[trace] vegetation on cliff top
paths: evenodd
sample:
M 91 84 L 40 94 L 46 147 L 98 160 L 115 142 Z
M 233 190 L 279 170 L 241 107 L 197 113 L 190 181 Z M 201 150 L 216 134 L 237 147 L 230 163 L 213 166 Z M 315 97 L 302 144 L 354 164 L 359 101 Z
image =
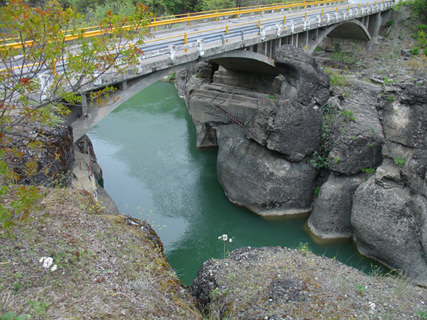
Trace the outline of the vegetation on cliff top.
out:
M 14 232 L 15 238 L 3 238 L 1 242 L 0 259 L 0 318 L 8 312 L 34 319 L 197 319 L 201 318 L 192 298 L 186 291 L 163 255 L 162 243 L 148 224 L 125 216 L 104 215 L 103 209 L 88 192 L 66 189 L 39 189 L 44 198 L 38 204 L 38 209 L 30 212 L 31 219 L 16 222 Z M 7 201 L 13 200 L 13 191 Z
M 41 172 L 50 178 L 52 184 L 60 181 L 60 177 L 64 172 L 52 172 L 52 167 L 65 167 L 61 164 L 69 162 L 67 153 L 50 150 L 51 156 L 48 162 L 42 162 L 42 156 L 49 152 L 51 139 L 69 112 L 68 106 L 82 103 L 82 98 L 79 92 L 86 86 L 96 80 L 110 70 L 119 73 L 136 64 L 140 50 L 136 45 L 141 43 L 147 31 L 146 26 L 149 15 L 146 6 L 139 5 L 135 7 L 132 15 L 124 17 L 107 12 L 99 24 L 100 36 L 85 39 L 82 30 L 77 27 L 82 16 L 74 9 L 63 9 L 55 0 L 44 3 L 44 8 L 32 7 L 20 0 L 12 0 L 0 8 L 0 119 L 0 200 L 9 193 L 13 185 L 17 183 L 24 184 L 35 183 L 31 178 Z M 0 201 L 0 220 L 1 234 L 13 232 L 13 222 L 27 216 L 37 196 L 34 188 L 21 186 L 17 190 L 15 200 L 7 207 L 3 206 Z M 91 94 L 91 98 L 97 101 L 112 89 L 108 87 Z M 73 41 L 66 41 L 65 35 L 73 36 Z
M 210 260 L 204 264 L 192 287 L 193 291 L 200 300 L 200 307 L 210 319 L 425 319 L 427 315 L 426 289 L 419 288 L 400 278 L 375 275 L 368 276 L 360 271 L 345 265 L 335 260 L 314 255 L 304 246 L 297 250 L 276 247 L 260 248 L 243 248 L 233 251 L 228 259 L 220 260 Z

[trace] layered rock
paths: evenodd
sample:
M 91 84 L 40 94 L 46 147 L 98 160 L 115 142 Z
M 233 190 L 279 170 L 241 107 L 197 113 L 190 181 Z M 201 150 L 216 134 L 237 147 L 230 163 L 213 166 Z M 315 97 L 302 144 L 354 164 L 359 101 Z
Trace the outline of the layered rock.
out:
M 405 282 L 405 291 L 402 295 L 402 281 L 389 277 L 370 277 L 360 271 L 334 260 L 317 256 L 311 253 L 277 247 L 269 248 L 242 248 L 232 252 L 228 258 L 223 260 L 210 260 L 204 263 L 192 285 L 192 293 L 197 298 L 199 307 L 207 316 L 222 319 L 283 319 L 287 318 L 298 319 L 379 319 L 383 318 L 398 319 L 408 319 L 418 310 L 425 310 L 427 291 Z
M 266 87 L 259 84 L 256 87 L 258 91 L 253 91 L 251 84 L 257 83 L 257 75 L 249 73 L 239 74 L 239 72 L 226 70 L 220 67 L 216 72 L 216 66 L 205 62 L 195 64 L 193 72 L 191 77 L 185 76 L 185 72 L 179 73 L 181 79 L 178 83 L 178 87 L 183 87 L 182 82 L 186 80 L 185 91 L 185 98 L 189 112 L 191 116 L 196 129 L 196 143 L 197 147 L 217 147 L 216 134 L 216 130 L 219 125 L 236 123 L 245 124 L 267 101 L 262 102 L 260 101 L 268 95 L 264 92 L 269 90 Z M 248 84 L 246 85 L 240 85 L 241 77 L 245 78 Z M 270 78 L 270 82 L 274 80 L 274 76 L 264 76 Z

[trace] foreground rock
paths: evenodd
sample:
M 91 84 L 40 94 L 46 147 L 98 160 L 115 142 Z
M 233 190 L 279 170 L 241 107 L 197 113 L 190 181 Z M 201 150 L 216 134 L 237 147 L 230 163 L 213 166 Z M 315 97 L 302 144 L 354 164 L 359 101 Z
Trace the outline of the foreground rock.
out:
M 334 260 L 313 255 L 312 253 L 276 247 L 270 248 L 242 248 L 231 253 L 228 259 L 222 260 L 207 261 L 200 270 L 192 286 L 192 292 L 198 300 L 199 306 L 209 317 L 221 319 L 365 319 L 414 319 L 423 317 L 427 311 L 427 290 L 414 286 L 403 280 L 390 277 L 370 277 L 359 271 Z
M 38 207 L 30 213 L 31 219 L 17 222 L 14 231 L 15 238 L 2 238 L 0 278 L 0 316 L 7 312 L 12 312 L 17 316 L 21 314 L 30 315 L 32 319 L 202 319 L 193 300 L 181 283 L 163 255 L 162 243 L 148 224 L 126 216 L 104 215 L 103 209 L 88 192 L 66 189 L 41 189 L 46 195 Z M 40 261 L 41 257 L 52 257 L 52 265 L 45 269 Z

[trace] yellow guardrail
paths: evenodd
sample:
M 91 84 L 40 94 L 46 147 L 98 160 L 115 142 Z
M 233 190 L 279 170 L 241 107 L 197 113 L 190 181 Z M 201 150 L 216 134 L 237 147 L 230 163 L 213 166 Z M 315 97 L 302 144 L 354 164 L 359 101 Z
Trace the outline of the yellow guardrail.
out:
M 218 30 L 225 30 L 225 33 L 228 34 L 230 28 L 233 28 L 245 25 L 255 24 L 259 27 L 261 26 L 262 22 L 264 22 L 278 19 L 277 16 L 273 18 L 259 19 L 254 21 L 242 22 L 243 23 L 234 24 L 230 27 L 229 25 L 187 32 L 182 33 L 149 40 L 144 41 L 145 44 L 166 40 L 170 39 L 179 38 L 183 39 L 185 46 L 188 42 L 188 37 L 189 35 Z M 348 12 L 351 9 L 355 8 L 360 9 L 360 5 L 368 5 L 372 4 L 376 6 L 378 2 L 382 3 L 389 2 L 393 2 L 393 0 L 379 0 L 381 1 L 369 2 L 361 4 L 348 5 L 344 5 L 337 7 L 336 13 L 339 9 L 346 8 Z M 290 13 L 282 16 L 283 23 L 286 24 L 287 18 L 301 14 L 301 12 L 297 13 Z M 320 9 L 313 9 L 308 12 L 312 13 L 321 13 L 322 18 L 324 15 L 324 8 Z M 94 36 L 99 30 L 87 32 L 90 36 Z M 29 64 L 23 67 L 30 67 L 38 64 Z M 334 3 L 341 2 L 345 2 L 347 1 L 337 0 L 332 2 Z M 320 3 L 331 3 L 331 1 L 323 1 Z M 304 14 L 305 18 L 307 18 L 307 10 Z M 13 69 L 22 68 L 22 66 L 18 66 Z M 312 2 L 309 4 L 313 4 L 316 2 Z M 285 25 L 283 28 L 285 29 Z M 130 46 L 131 44 L 127 44 Z
M 163 19 L 159 21 L 157 17 L 152 20 L 146 27 L 156 29 L 156 27 L 185 23 L 188 25 L 195 21 L 215 18 L 217 20 L 222 17 L 237 16 L 244 14 L 256 13 L 260 14 L 265 11 L 278 11 L 282 9 L 287 9 L 292 10 L 296 8 L 302 7 L 306 8 L 310 6 L 343 3 L 347 3 L 349 0 L 328 0 L 324 1 L 316 1 L 294 2 L 290 4 L 281 4 L 257 6 L 239 8 L 227 9 L 211 11 L 207 11 L 195 13 L 187 14 L 181 17 L 175 18 L 178 16 L 168 16 L 174 18 Z M 83 31 L 83 37 L 86 38 L 95 37 L 103 34 L 106 32 L 98 29 L 92 30 L 91 29 L 99 27 L 87 27 L 78 30 L 78 33 Z M 23 43 L 18 41 L 15 39 L 6 39 L 1 42 L 1 44 L 9 48 L 18 49 L 22 47 Z M 65 41 L 69 41 L 76 40 L 79 36 L 75 34 L 65 34 Z M 33 41 L 28 41 L 23 44 L 30 47 L 33 43 Z M 16 40 L 14 42 L 4 44 L 8 40 Z

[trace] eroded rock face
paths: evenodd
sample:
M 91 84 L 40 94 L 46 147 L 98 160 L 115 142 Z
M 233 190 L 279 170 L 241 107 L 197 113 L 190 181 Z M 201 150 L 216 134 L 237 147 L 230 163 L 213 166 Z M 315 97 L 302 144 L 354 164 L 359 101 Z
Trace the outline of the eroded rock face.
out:
M 192 294 L 197 298 L 200 308 L 206 316 L 221 319 L 280 319 L 284 318 L 301 319 L 318 319 L 379 318 L 403 319 L 419 308 L 425 308 L 426 290 L 409 284 L 405 284 L 405 295 L 398 290 L 399 281 L 391 277 L 370 277 L 360 271 L 333 260 L 306 252 L 277 247 L 255 248 L 246 247 L 233 251 L 227 259 L 210 260 L 204 263 L 192 285 Z
M 218 143 L 219 147 L 217 165 L 218 178 L 227 196 L 233 203 L 245 207 L 262 216 L 271 216 L 302 213 L 310 211 L 313 192 L 313 182 L 317 174 L 313 167 L 304 161 L 297 163 L 292 163 L 286 160 L 283 155 L 268 150 L 257 143 L 249 140 L 245 136 L 245 130 L 236 125 L 227 125 L 218 128 Z
M 303 50 L 292 46 L 284 45 L 276 51 L 275 64 L 279 72 L 284 75 L 284 80 L 281 85 L 280 94 L 277 103 L 268 108 L 261 109 L 253 118 L 248 129 L 248 137 L 271 150 L 279 152 L 287 156 L 290 161 L 299 162 L 319 147 L 322 122 L 322 114 L 320 108 L 329 98 L 329 77 L 321 69 L 313 57 L 305 54 Z
M 21 156 L 7 160 L 10 169 L 14 170 L 18 175 L 18 183 L 35 185 L 48 186 L 57 185 L 68 186 L 71 181 L 71 169 L 74 161 L 72 128 L 67 126 L 58 125 L 53 128 L 46 126 L 41 126 L 36 123 L 27 123 L 21 129 L 17 129 L 22 135 L 13 138 L 9 143 L 10 148 L 17 148 Z M 34 163 L 34 170 L 27 170 L 30 163 Z M 29 147 L 29 143 L 35 143 L 35 147 Z
M 341 122 L 338 129 L 333 137 L 331 137 L 332 142 L 328 159 L 330 170 L 339 174 L 352 175 L 360 173 L 364 169 L 375 168 L 382 162 L 382 155 L 381 150 L 384 143 L 384 137 L 383 132 L 376 108 L 378 104 L 377 97 L 379 93 L 379 89 L 372 85 L 361 82 L 353 82 L 353 92 L 340 103 L 340 113 Z
M 384 88 L 379 111 L 384 131 L 386 142 L 383 148 L 384 161 L 367 183 L 363 183 L 357 190 L 353 201 L 352 216 L 351 221 L 358 247 L 362 254 L 372 257 L 394 268 L 400 269 L 419 284 L 427 285 L 427 255 L 426 236 L 427 232 L 426 219 L 427 215 L 426 180 L 427 152 L 426 143 L 427 121 L 427 89 L 416 87 L 410 88 L 406 85 L 398 85 Z
M 425 241 L 425 222 L 427 215 L 426 207 L 427 201 L 419 197 L 416 205 L 408 190 L 395 182 L 383 179 L 379 180 L 373 177 L 366 183 L 361 185 L 356 191 L 353 203 L 351 222 L 359 251 L 365 256 L 372 257 L 391 267 L 403 270 L 412 278 L 420 284 L 427 285 L 427 265 Z
M 351 177 L 345 176 L 338 176 L 331 174 L 326 182 L 321 187 L 318 197 L 315 201 L 313 210 L 309 217 L 308 224 L 311 231 L 317 236 L 321 238 L 337 238 L 350 237 L 352 234 L 351 217 L 352 204 L 353 200 L 353 195 L 356 189 L 365 179 L 366 175 L 359 175 Z
M 327 238 L 354 235 L 361 252 L 393 267 L 400 268 L 419 283 L 426 283 L 426 246 L 427 152 L 426 142 L 427 122 L 427 88 L 416 84 L 400 84 L 379 86 L 356 80 L 344 87 L 336 87 L 330 92 L 328 78 L 320 69 L 315 60 L 299 49 L 285 45 L 277 51 L 275 63 L 280 75 L 272 78 L 270 87 L 266 77 L 257 82 L 257 75 L 225 70 L 205 63 L 199 64 L 185 87 L 187 105 L 197 131 L 197 146 L 218 146 L 218 176 L 228 198 L 233 202 L 261 215 L 278 215 L 308 211 L 312 206 L 314 185 L 329 175 L 314 203 L 314 210 L 309 220 L 310 229 L 319 236 Z M 329 118 L 326 110 L 330 107 L 335 111 L 334 118 Z M 310 162 L 315 166 L 324 168 L 321 175 L 310 166 Z M 363 180 L 372 175 L 368 183 Z
M 205 62 L 195 64 L 192 76 L 188 78 L 185 88 L 185 97 L 188 110 L 192 118 L 196 131 L 196 143 L 198 148 L 207 147 L 217 147 L 216 132 L 218 125 L 235 123 L 235 119 L 242 124 L 247 123 L 260 107 L 260 100 L 268 94 L 264 93 L 267 89 L 265 85 L 258 84 L 257 88 L 259 91 L 250 90 L 252 84 L 257 83 L 257 75 L 248 73 L 237 75 L 237 73 L 220 68 L 216 71 L 217 67 Z M 248 81 L 247 85 L 240 83 L 243 76 Z M 178 73 L 184 78 L 184 74 Z M 275 77 L 271 77 L 272 82 Z

